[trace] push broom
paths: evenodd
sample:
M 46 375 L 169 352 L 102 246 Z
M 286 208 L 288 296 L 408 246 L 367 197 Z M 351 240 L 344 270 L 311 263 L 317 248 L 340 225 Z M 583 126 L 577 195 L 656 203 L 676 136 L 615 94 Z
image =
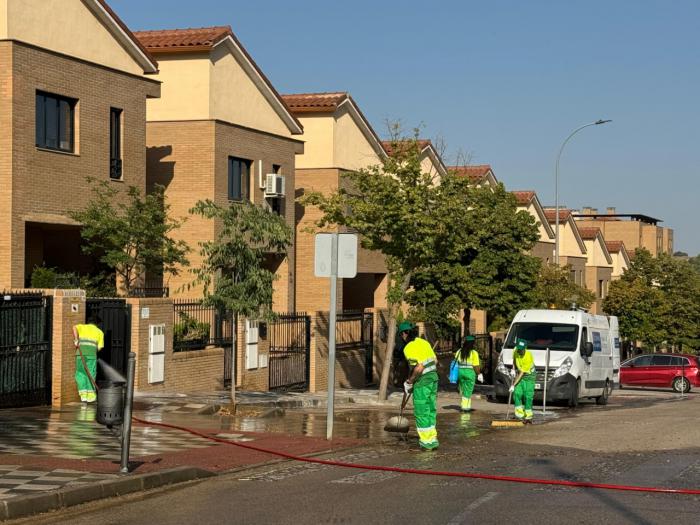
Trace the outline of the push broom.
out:
M 523 427 L 524 423 L 519 420 L 510 420 L 510 407 L 511 403 L 512 393 L 509 388 L 508 403 L 506 416 L 504 420 L 494 420 L 491 422 L 491 426 L 494 427 L 506 428 L 511 427 Z

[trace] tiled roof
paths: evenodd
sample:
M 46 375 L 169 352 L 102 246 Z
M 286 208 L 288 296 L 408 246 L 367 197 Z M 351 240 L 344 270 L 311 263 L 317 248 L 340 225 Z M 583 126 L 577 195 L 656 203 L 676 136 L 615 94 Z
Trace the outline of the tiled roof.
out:
M 204 50 L 212 47 L 222 40 L 229 36 L 233 36 L 230 26 L 217 26 L 213 27 L 157 30 L 153 30 L 136 32 L 135 35 L 148 50 L 155 53 L 173 50 L 181 51 L 186 50 Z
M 556 215 L 556 210 L 552 208 L 548 208 L 543 211 L 545 211 L 545 215 L 547 219 L 550 223 L 555 223 Z M 571 210 L 562 208 L 559 208 L 559 218 L 560 222 L 568 220 L 571 215 Z
M 606 246 L 609 252 L 614 253 L 621 252 L 624 248 L 624 243 L 621 241 L 606 241 Z
M 457 176 L 466 177 L 473 182 L 480 182 L 491 170 L 491 165 L 485 164 L 487 165 L 454 166 L 448 167 L 449 170 L 453 172 Z
M 410 145 L 414 142 L 411 140 L 403 140 L 401 141 L 382 141 L 382 145 L 388 155 L 392 155 L 393 149 L 395 145 L 403 144 Z M 431 141 L 426 139 L 417 139 L 415 142 L 422 152 L 426 148 L 432 146 Z
M 600 232 L 600 228 L 594 227 L 579 227 L 579 232 L 582 239 L 587 240 L 595 240 Z
M 111 8 L 105 0 L 97 0 L 97 1 L 119 27 L 129 38 L 133 43 L 146 57 L 148 61 L 150 61 L 153 67 L 154 71 L 157 70 L 157 61 L 140 41 L 136 36 Z
M 293 113 L 324 112 L 333 113 L 339 105 L 349 98 L 348 92 L 324 92 L 322 93 L 313 93 L 291 94 L 282 95 L 282 98 Z
M 513 191 L 511 192 L 516 198 L 518 205 L 528 205 L 536 195 L 535 191 L 528 190 L 530 191 Z

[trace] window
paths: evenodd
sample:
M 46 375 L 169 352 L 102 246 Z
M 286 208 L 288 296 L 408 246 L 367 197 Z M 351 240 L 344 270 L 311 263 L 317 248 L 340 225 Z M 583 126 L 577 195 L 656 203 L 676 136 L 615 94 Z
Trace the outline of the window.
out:
M 513 348 L 517 339 L 525 339 L 528 343 L 528 347 L 533 350 L 543 350 L 547 348 L 554 350 L 573 351 L 577 349 L 578 333 L 578 325 L 541 323 L 515 323 L 511 328 L 508 334 L 504 347 L 507 348 Z
M 640 357 L 639 357 L 632 361 L 632 365 L 636 367 L 645 366 L 651 366 L 652 356 L 650 355 L 645 355 Z
M 284 197 L 279 197 L 271 200 L 270 205 L 272 212 L 280 216 L 284 215 Z M 272 168 L 272 173 L 277 174 L 281 174 L 281 166 L 273 163 Z
M 598 297 L 600 298 L 604 298 L 604 291 L 605 293 L 604 286 L 604 280 L 599 280 L 598 283 Z
M 577 284 L 577 280 L 576 276 L 577 274 L 576 270 L 571 270 L 570 273 L 570 282 L 573 284 Z
M 74 152 L 74 112 L 76 101 L 68 98 L 40 92 L 36 92 L 36 147 L 51 149 L 59 151 Z
M 681 367 L 683 366 L 687 367 L 691 366 L 687 359 L 682 357 L 674 356 L 672 356 L 670 365 L 673 366 L 677 366 Z
M 121 122 L 122 110 L 117 108 L 110 108 L 110 178 L 117 180 L 122 179 L 121 137 Z
M 672 356 L 666 355 L 654 355 L 652 358 L 652 366 L 670 366 L 671 364 Z
M 229 157 L 228 168 L 228 196 L 229 200 L 241 201 L 249 199 L 249 188 L 251 161 L 234 157 Z

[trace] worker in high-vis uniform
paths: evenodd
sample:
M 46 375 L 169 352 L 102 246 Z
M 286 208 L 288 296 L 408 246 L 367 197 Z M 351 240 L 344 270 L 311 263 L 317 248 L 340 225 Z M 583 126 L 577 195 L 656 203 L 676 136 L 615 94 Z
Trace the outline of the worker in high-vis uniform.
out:
M 407 395 L 413 390 L 414 412 L 420 447 L 424 450 L 433 450 L 439 446 L 436 427 L 438 378 L 437 369 L 437 358 L 429 342 L 422 338 L 418 337 L 418 329 L 415 324 L 405 321 L 400 324 L 399 331 L 401 337 L 406 343 L 403 352 L 409 365 L 412 369 L 409 377 L 404 384 L 404 390 Z
M 96 378 L 97 366 L 97 354 L 104 346 L 104 334 L 97 324 L 99 320 L 96 316 L 92 316 L 89 320 L 87 324 L 78 324 L 73 327 L 74 344 L 76 349 L 76 367 L 75 378 L 80 398 L 83 403 L 92 403 L 96 401 L 96 393 L 95 388 L 92 382 Z
M 455 354 L 455 358 L 458 368 L 458 385 L 461 396 L 461 412 L 471 412 L 472 396 L 476 381 L 483 383 L 484 379 L 480 367 L 480 361 L 478 353 L 475 349 L 475 337 L 471 335 L 466 335 L 463 347 Z
M 536 374 L 536 370 L 533 357 L 531 353 L 527 348 L 527 341 L 520 339 L 516 344 L 513 359 L 514 369 L 517 374 L 510 390 L 514 398 L 514 411 L 516 418 L 523 420 L 527 423 L 531 423 L 533 416 L 533 403 L 535 388 Z

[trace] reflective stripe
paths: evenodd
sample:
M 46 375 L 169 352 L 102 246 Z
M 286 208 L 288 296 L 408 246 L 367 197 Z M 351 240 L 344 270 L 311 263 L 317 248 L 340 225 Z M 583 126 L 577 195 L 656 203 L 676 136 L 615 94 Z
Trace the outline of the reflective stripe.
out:
M 471 365 L 459 365 L 458 368 L 461 369 L 473 369 L 473 366 Z
M 427 367 L 423 370 L 421 375 L 424 375 L 428 373 L 436 370 L 436 366 L 434 364 L 432 365 Z
M 418 428 L 417 426 L 416 430 L 419 432 L 428 432 L 433 430 L 437 427 L 433 426 L 429 426 L 431 427 Z

